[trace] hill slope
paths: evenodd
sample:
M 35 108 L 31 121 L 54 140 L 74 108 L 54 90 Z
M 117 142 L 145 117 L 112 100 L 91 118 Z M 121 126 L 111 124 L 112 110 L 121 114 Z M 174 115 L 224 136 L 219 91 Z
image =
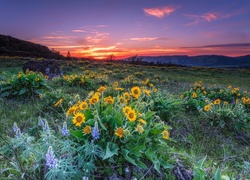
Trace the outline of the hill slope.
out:
M 13 56 L 32 57 L 39 57 L 56 59 L 60 59 L 64 58 L 63 56 L 58 53 L 60 52 L 55 52 L 51 51 L 48 47 L 30 42 L 22 40 L 9 36 L 4 35 L 0 35 L 0 56 Z
M 250 55 L 237 57 L 232 57 L 217 55 L 207 55 L 193 56 L 177 55 L 175 56 L 154 56 L 156 57 L 150 56 L 140 56 L 143 58 L 142 61 L 158 63 L 163 64 L 173 64 L 191 66 L 196 66 L 215 67 L 231 67 L 250 68 Z

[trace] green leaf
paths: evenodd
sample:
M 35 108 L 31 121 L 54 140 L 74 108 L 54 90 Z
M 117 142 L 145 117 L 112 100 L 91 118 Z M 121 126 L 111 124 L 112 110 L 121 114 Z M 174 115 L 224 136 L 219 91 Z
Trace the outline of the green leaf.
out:
M 149 147 L 145 153 L 146 157 L 152 162 L 154 163 L 155 157 L 156 159 L 155 151 L 150 148 Z
M 155 113 L 156 112 L 148 111 L 145 115 L 145 119 L 146 121 L 152 118 L 152 117 Z
M 221 174 L 219 169 L 218 167 L 214 175 L 214 180 L 221 180 L 222 178 L 221 179 Z
M 164 169 L 174 168 L 174 166 L 173 165 L 168 163 L 169 162 L 164 161 L 160 161 L 161 165 L 165 168 Z
M 113 143 L 109 142 L 111 143 L 107 143 L 106 150 L 106 152 L 103 158 L 103 160 L 110 158 L 114 155 L 118 155 L 119 146 L 118 148 L 117 144 Z
M 10 92 L 5 92 L 1 94 L 1 97 L 5 97 L 10 95 Z
M 7 90 L 12 89 L 12 86 L 7 86 L 3 88 L 0 89 L 3 91 Z
M 74 131 L 75 130 L 70 130 L 70 134 L 77 138 L 79 140 L 80 140 L 84 139 L 82 130 L 78 130 Z
M 21 95 L 27 92 L 27 88 L 25 87 L 24 87 L 19 91 L 19 95 Z
M 153 165 L 154 163 L 154 168 L 160 173 L 161 173 L 160 170 L 160 162 L 157 158 L 155 161 L 154 159 Z
M 132 158 L 128 156 L 129 152 L 129 150 L 128 150 L 124 148 L 124 150 L 123 148 L 121 152 L 122 154 L 125 158 L 125 159 L 136 166 L 138 166 L 138 165 L 133 158 Z
M 151 129 L 149 132 L 152 134 L 161 134 L 163 132 L 161 130 L 157 129 Z
M 142 162 L 138 160 L 136 162 L 139 168 L 147 169 L 147 166 Z
M 84 115 L 86 119 L 86 121 L 93 118 L 94 117 L 91 111 L 91 110 L 88 109 L 84 111 Z
M 206 160 L 207 156 L 205 156 L 205 157 L 197 162 L 197 166 L 198 168 L 202 168 L 203 165 L 205 160 Z

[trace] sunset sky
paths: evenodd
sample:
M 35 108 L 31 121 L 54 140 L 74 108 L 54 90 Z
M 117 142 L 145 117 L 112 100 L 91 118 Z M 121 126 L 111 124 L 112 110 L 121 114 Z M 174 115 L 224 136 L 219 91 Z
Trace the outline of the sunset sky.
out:
M 238 56 L 250 54 L 250 0 L 137 0 L 42 0 L 38 1 L 32 0 L 0 0 L 0 34 L 7 35 L 47 46 L 56 50 L 65 56 L 69 50 L 72 56 L 85 57 L 105 58 L 112 53 L 117 59 L 136 55 L 148 55 L 152 56 L 169 55 L 195 55 L 214 54 L 232 56 Z

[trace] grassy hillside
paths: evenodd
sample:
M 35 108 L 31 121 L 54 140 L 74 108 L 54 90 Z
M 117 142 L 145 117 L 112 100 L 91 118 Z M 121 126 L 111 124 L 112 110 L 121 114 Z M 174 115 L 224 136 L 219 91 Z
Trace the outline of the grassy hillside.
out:
M 64 76 L 48 80 L 38 73 L 21 74 L 21 65 L 25 60 L 17 60 L 0 64 L 0 95 L 0 124 L 1 137 L 0 160 L 0 174 L 3 179 L 11 175 L 15 179 L 20 178 L 24 172 L 25 179 L 60 179 L 68 177 L 70 179 L 80 179 L 84 176 L 94 179 L 111 178 L 130 179 L 134 177 L 138 179 L 175 179 L 179 172 L 187 172 L 196 179 L 249 179 L 250 169 L 249 147 L 250 143 L 250 92 L 250 69 L 226 69 L 206 68 L 146 66 L 108 62 L 88 61 L 74 62 L 58 61 L 65 72 Z M 49 145 L 53 150 L 57 164 L 56 168 L 46 165 Z M 69 136 L 62 135 L 62 127 L 69 130 Z M 17 125 L 19 130 L 13 133 L 13 125 L 15 121 Z M 77 117 L 84 121 L 78 124 Z M 126 115 L 124 107 L 129 107 Z M 95 132 L 98 126 L 99 137 Z
M 60 59 L 64 58 L 59 52 L 51 51 L 48 47 L 38 44 L 37 44 L 27 41 L 22 40 L 9 36 L 1 35 L 0 33 L 0 56 L 13 56 L 30 57 L 34 57 L 38 58 L 42 57 L 45 58 Z

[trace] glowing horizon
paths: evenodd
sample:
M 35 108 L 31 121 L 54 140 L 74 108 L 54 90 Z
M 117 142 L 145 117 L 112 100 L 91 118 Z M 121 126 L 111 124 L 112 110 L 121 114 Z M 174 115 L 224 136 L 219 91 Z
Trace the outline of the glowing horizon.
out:
M 135 2 L 131 0 L 117 2 L 112 0 L 102 1 L 96 0 L 89 2 L 78 1 L 57 3 L 46 0 L 38 2 L 23 3 L 17 0 L 3 2 L 0 8 L 0 18 L 1 22 L 0 34 L 8 35 L 43 45 L 60 52 L 65 57 L 69 51 L 73 57 L 93 57 L 96 59 L 104 59 L 113 54 L 116 59 L 124 58 L 136 55 L 143 56 L 186 55 L 190 56 L 215 54 L 229 56 L 241 56 L 250 54 L 250 22 L 248 17 L 250 16 L 250 2 L 228 0 L 227 3 L 219 2 L 214 0 L 199 2 L 192 0 L 188 2 L 178 2 L 171 0 L 167 2 L 159 1 L 151 1 L 139 0 Z

